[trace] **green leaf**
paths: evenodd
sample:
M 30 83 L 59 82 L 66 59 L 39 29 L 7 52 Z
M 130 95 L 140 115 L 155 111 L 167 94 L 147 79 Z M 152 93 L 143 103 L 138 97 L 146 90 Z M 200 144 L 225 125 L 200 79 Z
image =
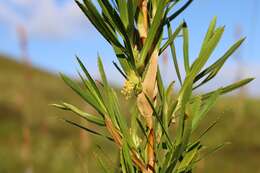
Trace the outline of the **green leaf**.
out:
M 102 126 L 106 125 L 105 124 L 103 119 L 94 115 L 87 113 L 81 110 L 73 105 L 67 103 L 64 103 L 60 104 L 53 104 L 51 105 L 60 109 L 67 110 L 71 111 L 76 114 L 80 117 L 92 123 Z
M 134 39 L 134 38 L 135 20 L 134 22 L 135 18 L 135 17 L 139 1 L 140 0 L 129 0 L 131 1 L 127 1 L 128 17 L 128 21 L 129 21 L 127 30 L 128 30 L 129 35 L 131 35 L 132 39 L 132 43 Z
M 198 140 L 199 140 L 213 128 L 218 122 L 218 120 L 215 121 L 210 124 L 211 125 L 207 127 L 202 133 L 203 134 L 200 134 L 199 138 L 198 136 Z
M 168 124 L 169 120 L 168 111 L 169 107 L 166 96 L 164 96 L 162 102 L 162 122 L 165 129 L 166 130 L 168 130 Z
M 121 68 L 117 65 L 117 63 L 113 61 L 113 64 L 115 67 L 124 78 L 127 79 L 128 78 Z
M 186 112 L 187 106 L 191 93 L 191 84 L 189 85 L 188 86 L 187 83 L 183 85 L 183 87 L 187 87 L 183 90 L 182 90 L 178 99 L 179 102 L 178 103 L 176 108 L 175 109 L 175 116 L 176 116 L 178 112 L 178 123 L 175 140 L 175 145 L 177 145 L 178 149 L 174 154 L 171 160 L 171 164 L 168 168 L 166 172 L 170 172 L 169 173 L 173 171 L 177 163 L 183 152 L 184 152 L 188 145 L 189 140 L 191 135 L 192 127 L 192 120 Z
M 202 47 L 202 48 L 205 47 L 208 42 L 214 34 L 215 29 L 216 27 L 217 17 L 214 17 L 209 26 L 203 42 Z
M 126 28 L 127 28 L 129 24 L 128 11 L 127 1 L 123 0 L 118 0 L 118 5 L 120 16 L 121 19 L 125 27 Z
M 86 131 L 92 134 L 103 137 L 109 140 L 114 142 L 114 140 L 110 137 L 104 135 L 100 133 L 90 129 L 79 124 L 75 122 L 68 120 L 65 119 L 64 121 L 67 123 L 77 127 Z
M 190 165 L 194 159 L 198 152 L 198 147 L 195 148 L 187 153 L 185 155 L 183 159 L 178 167 L 178 172 L 180 172 L 184 171 L 188 168 L 189 168 Z
M 222 91 L 221 94 L 225 94 L 230 92 L 247 84 L 254 80 L 254 78 L 248 78 L 243 80 L 242 80 L 233 84 L 227 86 L 223 88 L 222 87 Z
M 159 94 L 161 99 L 165 98 L 164 97 L 164 92 L 165 94 L 164 87 L 161 75 L 160 70 L 158 65 L 157 72 L 157 82 Z
M 185 105 L 188 101 L 191 95 L 192 91 L 192 87 L 193 81 L 196 76 L 200 71 L 203 67 L 209 58 L 211 54 L 215 48 L 221 37 L 224 31 L 224 27 L 220 27 L 222 28 L 218 28 L 215 33 L 209 41 L 207 45 L 208 46 L 203 47 L 198 58 L 196 59 L 191 68 L 191 69 L 190 73 L 186 76 L 185 80 L 178 97 L 179 103 L 177 111 L 182 105 Z
M 105 100 L 106 100 L 105 106 L 107 111 L 107 114 L 104 116 L 108 116 L 110 117 L 112 121 L 114 126 L 118 128 L 117 116 L 120 114 L 117 112 L 115 112 L 116 107 L 115 102 L 114 102 L 111 94 L 111 90 L 112 90 L 109 86 L 106 75 L 105 73 L 103 64 L 100 56 L 98 56 L 98 66 L 101 78 L 104 85 L 104 90 L 106 98 Z
M 196 97 L 192 103 L 189 104 L 191 104 L 190 108 L 189 113 L 191 116 L 193 118 L 199 114 L 201 110 L 202 103 L 202 99 L 199 95 L 198 97 Z
M 119 128 L 121 131 L 123 135 L 127 140 L 128 144 L 133 147 L 133 143 L 130 137 L 130 134 L 128 133 L 127 122 L 124 117 L 121 113 L 119 109 L 119 102 L 117 98 L 117 96 L 114 90 L 111 88 L 109 86 L 105 73 L 101 58 L 100 59 L 100 55 L 98 58 L 98 65 L 102 81 L 103 81 L 105 90 L 104 90 L 106 94 L 107 98 L 107 102 L 106 107 L 108 111 L 108 115 L 110 116 L 115 127 L 119 126 Z
M 98 87 L 97 87 L 95 82 L 93 78 L 91 76 L 88 71 L 85 67 L 81 60 L 76 56 L 77 60 L 80 65 L 80 66 L 83 71 L 85 75 L 88 79 L 89 80 L 91 85 L 91 89 L 95 89 L 94 90 L 100 100 L 102 100 L 102 97 L 100 92 L 99 91 Z
M 178 101 L 174 101 L 170 103 L 169 107 L 168 116 L 167 116 L 169 121 L 168 124 L 168 126 L 170 126 L 172 122 L 173 118 L 176 118 L 174 116 L 174 112 L 176 112 L 176 108 L 178 104 Z
M 221 144 L 213 148 L 205 154 L 195 161 L 198 162 L 203 159 L 204 159 L 210 155 L 218 151 L 224 147 L 225 146 L 231 144 L 228 142 Z
M 82 75 L 78 72 L 78 73 L 80 77 L 82 82 L 86 88 L 88 93 L 90 93 L 97 102 L 98 104 L 101 108 L 101 109 L 106 110 L 102 96 L 97 93 L 96 93 L 95 89 L 90 85 L 92 85 L 90 81 L 85 80 Z
M 184 22 L 183 27 L 183 51 L 184 61 L 184 65 L 186 73 L 187 74 L 189 74 L 190 70 L 189 63 L 189 33 L 186 22 Z
M 143 122 L 144 121 L 141 121 L 137 116 L 136 120 L 139 127 L 142 133 L 145 137 L 146 141 L 148 141 L 148 135 L 146 133 L 145 126 Z
M 123 152 L 124 151 L 120 150 L 120 165 L 122 173 L 127 173 L 127 169 L 126 166 L 127 168 L 126 163 L 124 159 Z
M 116 54 L 117 58 L 120 63 L 121 67 L 122 67 L 124 72 L 128 75 L 130 71 L 134 71 L 135 70 L 134 66 L 131 66 L 133 65 L 129 62 L 128 61 L 127 57 L 123 51 L 115 46 L 113 46 L 115 54 Z
M 171 52 L 173 60 L 176 73 L 179 81 L 182 86 L 182 81 L 180 72 L 178 63 L 176 51 L 174 43 L 174 41 L 173 41 L 168 44 L 170 44 Z M 169 37 L 172 36 L 172 31 L 170 23 L 167 24 L 168 31 L 168 35 Z
M 126 140 L 130 146 L 133 146 L 133 143 L 130 137 L 130 135 L 128 131 L 127 120 L 126 121 L 125 116 L 122 115 L 119 109 L 119 103 L 116 93 L 113 89 L 110 89 L 109 93 L 110 97 L 110 105 L 112 105 L 112 109 L 114 110 L 115 116 L 118 123 L 121 131 L 123 135 L 126 139 Z
M 122 150 L 123 152 L 123 157 L 125 165 L 126 171 L 128 173 L 133 173 L 135 172 L 134 169 L 130 154 L 131 151 L 130 150 L 127 144 L 127 142 L 126 144 L 124 141 Z
M 109 164 L 105 162 L 103 158 L 104 158 L 104 156 L 102 157 L 97 155 L 97 153 L 94 153 L 94 155 L 96 158 L 99 165 L 104 173 L 112 173 L 113 171 L 111 169 L 111 165 L 107 165 Z
M 185 4 L 174 13 L 167 18 L 167 22 L 170 22 L 171 21 L 181 14 L 193 1 L 194 0 L 188 0 Z
M 125 46 L 127 50 L 127 51 L 123 52 L 126 53 L 128 55 L 127 57 L 133 66 L 135 66 L 135 63 L 133 54 L 130 40 L 129 39 L 126 29 L 123 23 L 123 22 L 118 14 L 112 6 L 108 0 L 98 0 L 98 1 L 100 5 L 104 12 L 105 10 L 106 12 L 106 14 L 109 15 L 110 20 L 111 18 L 112 23 L 111 23 L 112 25 L 118 32 L 122 37 L 124 41 Z M 118 3 L 118 5 L 122 5 L 121 3 Z M 123 12 L 122 10 L 123 14 L 124 13 L 128 11 Z M 122 8 L 121 6 L 119 7 Z M 89 0 L 85 0 L 87 1 Z M 126 9 L 126 6 L 125 7 Z
M 168 150 L 163 162 L 160 168 L 160 173 L 167 173 L 167 169 L 168 171 L 169 173 L 169 169 L 171 166 L 171 168 L 173 167 L 174 168 L 176 160 L 176 157 L 175 157 L 180 145 L 176 145 L 178 146 L 175 146 Z
M 210 39 L 207 44 L 203 47 L 202 48 L 200 52 L 199 57 L 196 59 L 191 68 L 191 74 L 192 78 L 195 78 L 197 74 L 198 74 L 205 64 L 216 47 L 224 31 L 224 27 L 219 27 L 221 28 L 217 28 L 214 34 Z
M 162 24 L 164 16 L 164 9 L 168 1 L 169 0 L 161 0 L 161 1 L 158 6 L 155 16 L 149 30 L 147 38 L 141 51 L 140 56 L 140 61 L 138 65 L 138 67 L 142 66 L 145 61 L 147 55 L 151 48 L 155 38 L 158 34 L 157 32 L 163 27 Z M 159 35 L 161 35 L 160 33 Z
M 101 78 L 106 89 L 107 87 L 108 89 L 108 83 L 105 73 L 103 65 L 102 60 L 100 56 L 98 56 L 98 66 Z
M 75 1 L 80 8 L 90 21 L 95 27 L 109 43 L 112 43 L 121 49 L 124 50 L 124 48 L 118 40 L 116 36 L 110 31 L 109 30 L 106 26 L 102 17 L 98 12 L 98 11 L 92 3 L 91 1 L 87 0 L 84 1 L 85 6 L 77 0 Z
M 176 29 L 172 35 L 172 33 L 170 23 L 168 26 L 168 38 L 167 40 L 161 48 L 160 47 L 159 55 L 164 52 L 167 47 L 172 44 L 179 34 L 181 30 L 182 30 L 185 25 L 184 26 L 184 22 L 182 22 Z
M 163 131 L 162 137 L 165 133 L 165 135 L 167 140 L 167 145 L 168 143 L 170 147 L 173 147 L 171 140 L 168 133 L 165 128 L 162 121 L 161 120 L 154 106 L 153 105 L 153 104 L 147 95 L 145 93 L 145 96 L 149 104 L 153 110 L 153 114 L 154 114 L 161 127 Z
M 171 1 L 171 3 L 168 7 L 167 10 L 167 14 L 180 2 L 182 1 L 180 0 L 174 0 L 176 1 Z M 159 0 L 155 0 L 156 2 Z
M 166 158 L 164 163 L 162 167 L 162 171 L 161 172 L 169 173 L 173 173 L 172 172 L 174 169 L 183 151 L 182 146 L 181 144 L 176 144 L 176 147 L 172 147 L 174 148 L 174 150 L 170 150 L 169 153 L 168 157 Z
M 139 113 L 136 107 L 133 107 L 131 111 L 131 120 L 130 131 L 129 129 L 131 137 L 134 144 L 134 147 L 137 148 L 139 147 L 140 142 L 141 138 L 139 138 L 138 133 L 138 113 Z
M 255 79 L 253 78 L 248 78 L 243 80 L 242 80 L 232 84 L 225 87 L 223 87 L 214 91 L 207 93 L 202 95 L 202 99 L 206 99 L 216 92 L 217 90 L 221 90 L 221 93 L 220 94 L 222 95 L 230 92 L 243 86 L 249 83 Z
M 206 101 L 205 99 L 205 102 L 203 106 L 199 112 L 197 112 L 193 118 L 192 123 L 192 130 L 195 130 L 201 120 L 205 117 L 208 112 L 212 107 L 215 103 L 221 92 L 221 90 L 218 90 L 210 96 Z
M 172 81 L 169 85 L 166 90 L 166 95 L 168 103 L 170 101 L 172 101 L 173 87 L 175 83 L 175 81 Z
M 162 121 L 166 131 L 167 129 L 168 131 L 169 124 L 169 120 L 172 114 L 173 109 L 172 105 L 174 102 L 172 98 L 172 92 L 174 81 L 169 84 L 169 85 L 166 89 L 166 91 L 163 89 L 164 94 L 163 92 L 162 103 L 161 102 L 162 106 Z
M 125 27 L 123 23 L 124 22 L 120 17 L 116 11 L 110 3 L 109 0 L 98 0 L 99 3 L 102 9 L 107 11 L 107 13 L 111 18 L 112 22 L 113 20 L 113 25 L 122 36 L 125 39 L 127 39 L 127 36 Z M 126 3 L 124 6 L 123 3 L 125 3 L 121 0 L 117 0 L 121 2 L 117 3 L 121 6 L 118 8 L 123 8 L 123 5 L 125 9 L 126 7 Z M 118 10 L 122 12 L 123 13 L 128 12 L 126 11 L 123 12 L 121 9 Z M 89 0 L 84 0 L 87 1 Z
M 77 84 L 68 77 L 66 75 L 62 74 L 60 74 L 65 83 L 72 89 L 82 98 L 93 107 L 102 115 L 104 115 L 105 111 L 99 104 L 93 96 L 87 91 L 83 91 L 78 85 L 79 84 Z
M 199 80 L 206 75 L 209 74 L 206 79 L 199 84 L 196 88 L 207 82 L 216 76 L 219 71 L 222 67 L 228 58 L 238 49 L 245 39 L 245 38 L 238 40 L 233 46 L 232 45 L 229 49 L 223 56 L 210 66 L 197 75 L 194 81 L 195 82 Z

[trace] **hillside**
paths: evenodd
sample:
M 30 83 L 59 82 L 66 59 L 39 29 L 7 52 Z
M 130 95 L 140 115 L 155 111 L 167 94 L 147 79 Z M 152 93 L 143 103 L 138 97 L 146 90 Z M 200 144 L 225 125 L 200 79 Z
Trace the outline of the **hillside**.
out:
M 36 68 L 30 67 L 24 64 L 20 63 L 5 56 L 0 56 L 0 87 L 1 91 L 0 98 L 0 134 L 1 138 L 0 143 L 0 158 L 5 158 L 0 164 L 0 172 L 21 172 L 29 165 L 33 165 L 34 169 L 38 169 L 35 172 L 41 172 L 39 169 L 42 167 L 46 167 L 43 172 L 50 170 L 47 172 L 73 172 L 71 163 L 76 163 L 73 152 L 69 152 L 61 161 L 57 156 L 53 157 L 55 153 L 61 154 L 66 150 L 70 150 L 73 145 L 78 145 L 78 140 L 77 139 L 80 135 L 77 129 L 69 127 L 60 120 L 65 116 L 70 117 L 69 113 L 64 114 L 64 112 L 59 111 L 48 105 L 50 104 L 62 101 L 66 101 L 84 107 L 86 107 L 76 94 L 74 94 L 63 82 L 59 77 Z M 26 142 L 24 138 L 24 129 L 30 129 L 29 140 L 29 158 L 23 159 L 23 149 Z M 66 143 L 70 145 L 69 147 Z
M 64 117 L 71 118 L 70 114 L 53 108 L 48 105 L 51 103 L 56 103 L 60 101 L 66 101 L 74 104 L 86 109 L 91 110 L 88 106 L 84 104 L 82 100 L 68 88 L 58 76 L 18 62 L 5 56 L 0 56 L 0 137 L 0 158 L 4 158 L 0 163 L 0 172 L 22 172 L 31 168 L 36 173 L 47 172 L 54 173 L 61 172 L 66 173 L 77 172 L 92 172 L 96 165 L 91 158 L 101 152 L 96 145 L 101 145 L 107 147 L 112 147 L 107 154 L 108 162 L 115 165 L 111 160 L 115 160 L 116 156 L 113 146 L 97 137 L 93 137 L 89 138 L 89 135 L 73 127 L 70 127 L 61 120 Z M 259 136 L 260 128 L 260 117 L 259 100 L 254 100 L 237 96 L 233 97 L 225 97 L 219 100 L 217 105 L 210 113 L 207 119 L 198 134 L 211 122 L 220 117 L 219 123 L 209 134 L 205 143 L 210 146 L 217 145 L 226 141 L 230 141 L 233 143 L 202 161 L 198 168 L 198 172 L 219 172 L 219 167 L 221 167 L 223 173 L 235 172 L 239 173 L 256 172 L 260 172 L 259 159 L 260 161 L 260 140 Z

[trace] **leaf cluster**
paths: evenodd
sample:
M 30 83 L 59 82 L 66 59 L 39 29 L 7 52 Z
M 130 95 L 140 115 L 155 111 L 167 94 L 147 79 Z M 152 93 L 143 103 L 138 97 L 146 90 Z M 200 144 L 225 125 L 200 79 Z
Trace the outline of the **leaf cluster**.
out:
M 166 88 L 158 66 L 156 76 L 156 86 L 158 90 L 155 101 L 146 95 L 147 102 L 152 110 L 154 122 L 153 136 L 139 111 L 135 101 L 132 107 L 130 124 L 126 121 L 126 117 L 121 110 L 117 94 L 108 82 L 101 59 L 98 56 L 98 66 L 102 82 L 97 83 L 91 76 L 81 60 L 77 58 L 84 75 L 79 73 L 83 87 L 65 75 L 61 75 L 66 84 L 72 89 L 84 100 L 96 110 L 97 116 L 87 113 L 68 103 L 54 104 L 58 108 L 71 111 L 83 119 L 102 128 L 106 128 L 108 133 L 104 134 L 68 120 L 66 121 L 95 135 L 99 135 L 113 142 L 120 148 L 120 172 L 129 173 L 147 172 L 150 165 L 147 164 L 148 158 L 146 151 L 152 135 L 154 141 L 155 166 L 152 172 L 161 173 L 190 173 L 197 162 L 202 159 L 200 151 L 204 149 L 201 139 L 217 122 L 213 122 L 196 140 L 191 137 L 220 96 L 236 89 L 250 82 L 252 78 L 242 80 L 224 87 L 218 88 L 208 93 L 194 94 L 194 90 L 206 84 L 216 76 L 226 62 L 242 43 L 244 39 L 239 40 L 235 43 L 216 61 L 207 67 L 205 66 L 219 42 L 224 32 L 224 27 L 216 27 L 216 17 L 211 21 L 197 57 L 194 62 L 190 62 L 189 45 L 189 27 L 185 21 L 181 22 L 173 31 L 171 22 L 191 4 L 192 0 L 185 2 L 181 0 L 147 0 L 147 17 L 145 17 L 139 0 L 98 0 L 96 4 L 89 0 L 84 0 L 83 3 L 75 1 L 90 21 L 113 48 L 120 65 L 114 63 L 115 67 L 126 80 L 131 80 L 141 85 L 149 65 L 151 54 L 158 48 L 158 56 L 169 47 L 174 64 L 173 68 L 177 75 L 181 88 L 173 94 L 174 80 Z M 177 37 L 183 40 L 183 58 L 185 74 L 181 74 L 174 41 Z M 101 159 L 100 162 L 104 172 L 114 172 Z M 167 31 L 167 39 L 163 40 L 164 29 Z M 224 145 L 220 145 L 212 149 L 212 153 Z M 184 4 L 178 10 L 175 6 L 180 3 Z M 142 86 L 137 89 L 142 90 Z

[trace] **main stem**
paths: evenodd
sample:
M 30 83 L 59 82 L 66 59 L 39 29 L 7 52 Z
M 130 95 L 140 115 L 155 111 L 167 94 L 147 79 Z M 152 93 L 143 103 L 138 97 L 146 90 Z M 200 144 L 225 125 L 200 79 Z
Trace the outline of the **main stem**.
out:
M 138 95 L 137 100 L 137 105 L 139 110 L 141 114 L 144 118 L 146 122 L 146 124 L 149 130 L 148 140 L 146 148 L 147 158 L 147 163 L 146 167 L 147 167 L 145 171 L 141 171 L 144 173 L 153 173 L 155 170 L 155 162 L 156 158 L 154 150 L 155 136 L 153 118 L 153 110 L 150 105 L 147 99 L 147 97 L 154 103 L 156 100 L 157 89 L 156 85 L 156 81 L 158 54 L 158 49 L 155 49 L 152 53 L 150 58 L 148 69 L 143 82 L 142 83 L 142 92 Z M 140 3 L 140 9 L 142 12 L 143 18 L 143 22 L 142 31 L 139 31 L 141 36 L 141 40 L 142 44 L 144 44 L 146 40 L 148 31 L 148 19 L 147 0 L 142 0 Z
M 148 97 L 152 103 L 156 102 L 157 89 L 156 84 L 157 65 L 158 55 L 158 51 L 157 49 L 152 53 L 149 66 L 144 80 L 142 84 L 143 90 L 138 96 L 137 99 L 137 105 L 139 110 L 141 114 L 144 118 L 146 122 L 149 132 L 148 140 L 146 149 L 147 157 L 147 166 L 148 172 L 146 173 L 153 173 L 155 168 L 155 162 L 156 158 L 154 150 L 155 136 L 153 118 L 153 111 L 147 98 Z

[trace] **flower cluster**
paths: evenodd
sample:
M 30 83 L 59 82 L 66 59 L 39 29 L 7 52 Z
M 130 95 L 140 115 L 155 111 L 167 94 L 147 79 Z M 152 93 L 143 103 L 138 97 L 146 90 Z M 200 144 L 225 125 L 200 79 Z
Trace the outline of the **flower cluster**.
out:
M 121 91 L 121 92 L 126 98 L 127 99 L 131 98 L 133 94 L 137 94 L 136 95 L 141 92 L 142 89 L 141 84 L 140 78 L 138 78 L 134 72 L 131 72 L 128 77 L 128 78 L 125 82 L 122 90 Z

